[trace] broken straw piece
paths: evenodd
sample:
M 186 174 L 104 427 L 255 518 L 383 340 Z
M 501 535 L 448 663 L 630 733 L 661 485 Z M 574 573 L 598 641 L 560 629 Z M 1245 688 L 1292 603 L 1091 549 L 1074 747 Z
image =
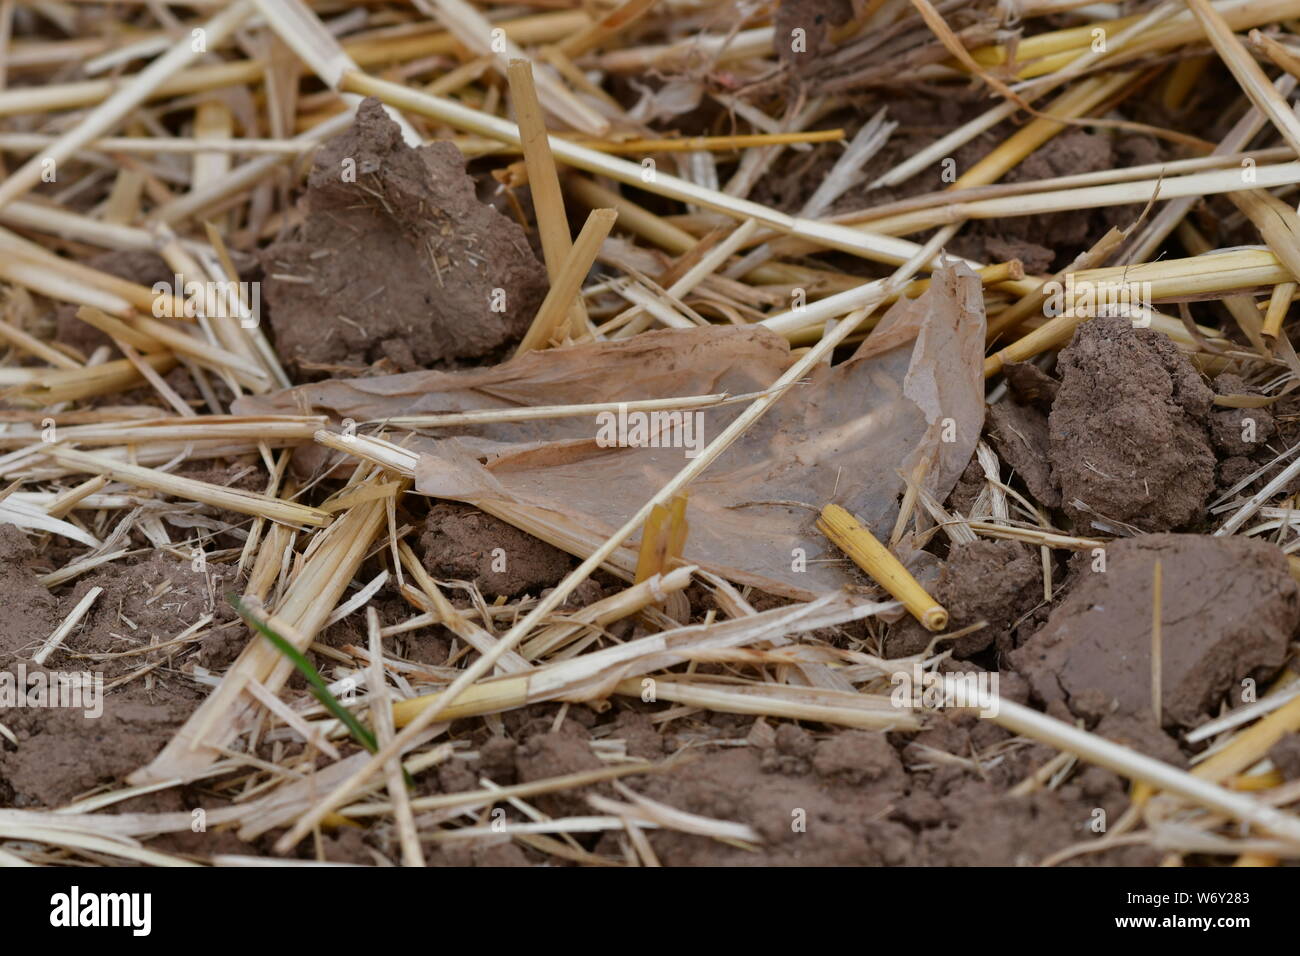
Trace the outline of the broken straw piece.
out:
M 838 547 L 851 557 L 857 565 L 903 604 L 908 611 L 931 632 L 943 631 L 948 621 L 948 612 L 921 586 L 896 557 L 846 510 L 836 504 L 827 504 L 818 520 L 818 528 Z
M 42 668 L 51 654 L 58 649 L 66 638 L 85 616 L 103 591 L 102 587 L 95 586 L 88 591 L 58 627 L 45 641 L 33 657 L 33 662 Z

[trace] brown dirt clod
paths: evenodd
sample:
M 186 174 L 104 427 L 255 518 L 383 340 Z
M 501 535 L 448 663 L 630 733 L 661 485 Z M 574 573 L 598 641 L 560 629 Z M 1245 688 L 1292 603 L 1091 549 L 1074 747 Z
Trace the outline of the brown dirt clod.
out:
M 364 365 L 385 358 L 402 371 L 442 361 L 485 356 L 523 334 L 546 290 L 546 277 L 519 226 L 476 198 L 474 182 L 465 172 L 463 156 L 453 144 L 440 142 L 413 149 L 404 144 L 398 127 L 374 99 L 360 106 L 353 128 L 327 142 L 316 157 L 305 199 L 305 219 L 297 234 L 268 248 L 261 257 L 266 273 L 264 290 L 280 356 L 306 372 L 321 366 Z
M 956 630 L 983 621 L 987 626 L 949 642 L 940 643 L 941 649 L 951 645 L 955 657 L 964 658 L 1006 640 L 1017 620 L 1042 598 L 1042 568 L 1038 556 L 1019 542 L 981 540 L 954 547 L 931 593 L 949 612 L 949 630 Z M 893 658 L 921 652 L 933 637 L 910 617 L 893 627 L 886 643 L 886 653 Z
M 0 621 L 0 670 L 21 659 L 28 661 L 43 639 L 51 633 L 61 620 L 57 601 L 37 579 L 36 556 L 27 536 L 16 526 L 0 523 L 0 585 L 6 598 L 6 610 Z
M 1127 318 L 1101 317 L 1082 324 L 1057 362 L 1062 382 L 1049 418 L 1051 465 L 1065 511 L 1083 534 L 1094 530 L 1094 521 L 1113 533 L 1120 529 L 1108 526 L 1115 521 L 1149 532 L 1176 530 L 1202 518 L 1206 500 L 1214 486 L 1215 459 L 1210 446 L 1206 421 L 1213 395 L 1193 366 L 1164 335 L 1148 329 L 1135 329 Z
M 1019 404 L 1008 400 L 989 406 L 986 421 L 989 436 L 998 455 L 1023 481 L 1036 502 L 1048 508 L 1057 508 L 1060 504 L 1060 491 L 1053 482 L 1048 454 L 1050 440 L 1047 416 L 1033 406 Z
M 1153 583 L 1155 561 L 1160 560 L 1162 579 L 1162 726 L 1193 727 L 1243 679 L 1266 677 L 1283 664 L 1289 639 L 1300 620 L 1300 592 L 1289 573 L 1285 556 L 1273 545 L 1253 539 L 1161 534 L 1117 541 L 1106 548 L 1104 565 L 1090 565 L 1065 599 L 1054 610 L 1045 626 L 1009 657 L 1012 665 L 1028 679 L 1035 695 L 1045 703 L 1064 702 L 1080 716 L 1097 716 L 1108 707 L 1132 715 L 1151 711 Z
M 487 598 L 533 592 L 557 583 L 571 567 L 572 559 L 568 554 L 492 516 L 468 506 L 440 501 L 430 509 L 420 541 L 425 566 L 436 578 L 472 581 Z
M 1059 389 L 1059 382 L 1032 363 L 1024 362 L 1008 362 L 1002 370 L 1012 395 L 1019 404 L 1032 405 L 1045 413 L 1049 411 Z
M 0 746 L 0 804 L 21 807 L 58 807 L 102 784 L 120 786 L 126 775 L 149 761 L 174 733 L 175 726 L 186 717 L 191 708 L 185 703 L 159 700 L 136 684 L 105 693 L 99 716 L 74 708 L 56 708 L 5 710 L 5 724 L 18 738 L 18 747 Z M 39 669 L 28 664 L 28 675 Z
M 1249 456 L 1260 451 L 1264 443 L 1273 437 L 1276 431 L 1274 415 L 1266 408 L 1236 408 L 1216 406 L 1210 413 L 1209 421 L 1211 438 L 1216 449 L 1222 457 Z M 1230 373 L 1222 373 L 1214 380 L 1214 391 L 1221 396 L 1246 396 L 1258 394 L 1258 390 L 1248 384 L 1238 376 Z

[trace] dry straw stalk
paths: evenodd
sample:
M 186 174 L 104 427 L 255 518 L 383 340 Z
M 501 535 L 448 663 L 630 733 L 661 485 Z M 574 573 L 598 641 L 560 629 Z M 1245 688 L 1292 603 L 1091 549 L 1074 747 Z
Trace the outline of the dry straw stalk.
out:
M 893 554 L 864 526 L 851 514 L 839 505 L 829 504 L 823 508 L 817 523 L 819 529 L 859 567 L 901 603 L 924 627 L 933 632 L 944 631 L 948 622 L 948 612 L 920 584 Z

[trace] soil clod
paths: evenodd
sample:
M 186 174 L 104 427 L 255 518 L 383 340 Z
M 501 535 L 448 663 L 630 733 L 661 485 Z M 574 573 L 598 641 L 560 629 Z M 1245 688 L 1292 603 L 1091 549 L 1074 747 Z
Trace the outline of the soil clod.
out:
M 420 541 L 425 567 L 437 578 L 472 582 L 488 599 L 501 595 L 513 596 L 526 592 L 537 594 L 542 588 L 552 585 L 566 573 L 573 561 L 569 555 L 473 507 L 442 501 L 430 509 Z
M 363 102 L 352 129 L 327 142 L 316 157 L 304 201 L 305 218 L 297 234 L 268 248 L 261 256 L 266 275 L 263 286 L 280 355 L 305 371 L 365 365 L 385 359 L 402 371 L 452 360 L 484 356 L 521 337 L 546 291 L 546 276 L 519 226 L 476 198 L 474 181 L 465 173 L 463 156 L 452 143 L 439 142 L 412 149 L 376 100 Z
M 1019 542 L 981 540 L 953 547 L 931 592 L 949 612 L 949 632 L 982 622 L 982 627 L 953 641 L 940 641 L 939 650 L 951 647 L 954 657 L 966 658 L 996 644 L 1002 646 L 1010 639 L 1011 629 L 1042 597 L 1042 567 L 1038 556 Z M 886 643 L 887 654 L 892 657 L 908 656 L 923 651 L 933 637 L 911 618 L 901 621 L 892 628 Z
M 1082 534 L 1103 528 L 1113 534 L 1127 526 L 1149 532 L 1178 530 L 1202 519 L 1206 499 L 1214 486 L 1215 459 L 1210 446 L 1207 418 L 1214 395 L 1191 364 L 1165 336 L 1148 329 L 1135 329 L 1129 319 L 1101 317 L 1082 324 L 1057 362 L 1062 381 L 1049 417 L 1052 476 L 1059 488 L 1064 509 Z
M 1094 714 L 1097 706 L 1086 701 L 1098 693 L 1123 713 L 1135 715 L 1151 711 L 1153 568 L 1158 559 L 1162 575 L 1162 725 L 1170 728 L 1195 726 L 1214 710 L 1224 695 L 1239 691 L 1242 679 L 1268 679 L 1284 661 L 1289 638 L 1300 621 L 1300 592 L 1290 575 L 1285 557 L 1274 545 L 1251 539 L 1161 534 L 1118 541 L 1106 547 L 1102 571 L 1091 565 L 1038 633 L 1009 656 L 1012 664 L 1028 679 L 1037 698 L 1046 703 L 1060 700 L 1073 707 L 1081 698 Z

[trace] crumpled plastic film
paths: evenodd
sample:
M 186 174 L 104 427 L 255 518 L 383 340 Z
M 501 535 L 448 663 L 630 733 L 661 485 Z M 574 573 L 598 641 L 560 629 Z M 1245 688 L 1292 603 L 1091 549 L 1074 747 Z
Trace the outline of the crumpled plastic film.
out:
M 983 424 L 985 323 L 979 279 L 962 264 L 939 269 L 923 296 L 893 305 L 850 359 L 834 366 L 821 365 L 783 396 L 690 487 L 685 558 L 734 581 L 798 599 L 864 582 L 859 573 L 814 528 L 817 511 L 832 500 L 856 514 L 882 538 L 891 531 L 906 484 L 902 475 L 923 475 L 922 485 L 943 501 L 971 458 Z M 630 339 L 533 352 L 495 367 L 315 383 L 269 397 L 240 399 L 238 413 L 309 411 L 368 423 L 390 417 L 524 406 L 633 401 L 715 393 L 745 394 L 768 388 L 795 360 L 785 340 L 759 327 L 714 326 L 644 333 Z M 604 447 L 596 438 L 609 437 L 619 418 L 576 417 L 439 429 L 437 438 L 416 435 L 404 445 L 421 453 L 415 489 L 435 497 L 466 501 L 581 555 L 594 550 L 745 408 L 738 404 L 686 411 L 691 427 L 656 432 L 670 447 Z M 625 567 L 635 560 L 635 539 L 614 558 Z M 637 424 L 633 411 L 622 422 Z

